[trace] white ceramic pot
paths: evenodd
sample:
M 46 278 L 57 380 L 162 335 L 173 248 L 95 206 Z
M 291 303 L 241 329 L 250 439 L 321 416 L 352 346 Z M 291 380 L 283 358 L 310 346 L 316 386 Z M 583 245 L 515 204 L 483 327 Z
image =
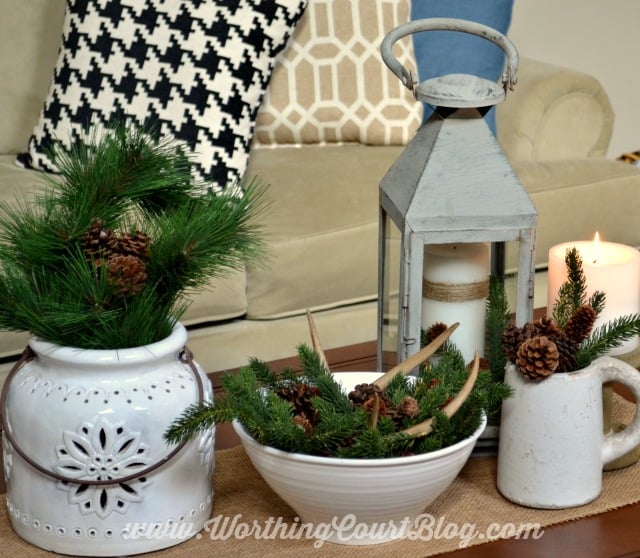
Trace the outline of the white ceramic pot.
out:
M 353 545 L 368 545 L 391 541 L 406 536 L 415 525 L 415 520 L 453 481 L 469 458 L 475 442 L 487 423 L 485 419 L 479 429 L 470 437 L 452 446 L 426 454 L 386 459 L 340 459 L 286 452 L 257 443 L 237 421 L 233 424 L 252 463 L 267 483 L 298 515 L 303 523 L 310 523 L 317 538 L 335 543 Z M 335 374 L 348 392 L 359 383 L 370 383 L 381 374 L 348 372 Z
M 188 336 L 184 327 L 177 324 L 171 335 L 162 341 L 142 347 L 120 350 L 84 350 L 59 346 L 37 340 L 29 342 L 34 357 L 20 367 L 5 385 L 3 396 L 5 403 L 4 469 L 7 482 L 7 502 L 13 529 L 25 540 L 44 549 L 79 556 L 109 556 L 147 552 L 174 545 L 196 534 L 210 516 L 213 500 L 211 476 L 214 462 L 214 435 L 213 430 L 180 447 L 168 446 L 162 436 L 177 414 L 200 399 L 211 400 L 212 394 L 210 384 L 203 371 L 183 349 Z
M 618 381 L 628 386 L 640 401 L 640 376 L 637 370 L 622 361 L 609 357 L 602 357 L 583 370 L 569 373 L 557 373 L 537 382 L 525 378 L 511 363 L 506 369 L 505 382 L 513 388 L 514 395 L 502 403 L 497 478 L 498 489 L 508 499 L 521 505 L 538 508 L 565 508 L 583 505 L 597 498 L 602 491 L 602 466 L 626 454 L 640 443 L 640 412 L 623 432 L 605 434 L 603 426 L 602 384 L 611 381 Z

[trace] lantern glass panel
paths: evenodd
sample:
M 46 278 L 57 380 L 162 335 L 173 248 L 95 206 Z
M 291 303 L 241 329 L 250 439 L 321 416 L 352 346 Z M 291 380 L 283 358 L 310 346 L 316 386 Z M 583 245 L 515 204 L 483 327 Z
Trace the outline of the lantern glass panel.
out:
M 382 283 L 382 302 L 379 308 L 379 322 L 378 367 L 381 371 L 386 371 L 397 363 L 399 305 L 399 291 L 401 251 L 401 232 L 388 214 L 383 213 L 381 217 L 381 252 L 380 263 L 382 267 L 380 271 Z

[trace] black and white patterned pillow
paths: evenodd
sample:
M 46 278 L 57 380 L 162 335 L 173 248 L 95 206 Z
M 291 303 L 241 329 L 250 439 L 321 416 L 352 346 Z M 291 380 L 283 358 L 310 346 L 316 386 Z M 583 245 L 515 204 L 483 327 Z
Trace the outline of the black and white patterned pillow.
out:
M 39 120 L 29 141 L 27 153 L 18 154 L 17 163 L 25 167 L 52 172 L 56 171 L 49 157 L 51 146 L 58 141 L 67 146 L 86 136 L 87 127 L 107 126 L 117 120 L 132 120 L 153 130 L 161 137 L 172 137 L 188 145 L 194 156 L 194 176 L 218 192 L 238 182 L 245 170 L 256 114 L 270 77 L 276 55 L 284 49 L 295 25 L 305 8 L 307 0 L 68 0 L 61 46 L 52 84 Z

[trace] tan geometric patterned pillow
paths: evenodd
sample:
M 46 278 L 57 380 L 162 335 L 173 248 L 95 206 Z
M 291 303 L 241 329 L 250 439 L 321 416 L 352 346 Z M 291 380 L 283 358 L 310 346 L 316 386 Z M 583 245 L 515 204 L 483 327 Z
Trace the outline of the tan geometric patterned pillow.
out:
M 410 20 L 410 0 L 310 0 L 306 12 L 299 21 L 288 48 L 280 54 L 256 121 L 253 145 L 353 142 L 382 145 L 407 144 L 421 123 L 422 106 L 383 63 L 379 48 L 384 35 L 398 25 Z M 411 39 L 406 37 L 394 47 L 394 54 L 406 67 L 416 68 Z

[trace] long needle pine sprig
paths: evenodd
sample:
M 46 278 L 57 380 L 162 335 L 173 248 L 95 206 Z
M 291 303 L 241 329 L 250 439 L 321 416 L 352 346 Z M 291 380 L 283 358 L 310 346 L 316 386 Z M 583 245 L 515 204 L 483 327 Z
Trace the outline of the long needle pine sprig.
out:
M 67 149 L 60 147 L 53 154 L 59 174 L 45 176 L 46 188 L 40 195 L 0 205 L 0 329 L 27 332 L 55 344 L 91 349 L 113 349 L 140 346 L 165 338 L 188 305 L 188 294 L 207 287 L 209 280 L 250 262 L 259 264 L 264 250 L 257 218 L 265 207 L 264 186 L 254 180 L 244 186 L 244 196 L 214 195 L 191 177 L 191 162 L 180 146 L 171 140 L 156 141 L 141 128 L 120 124 L 109 130 L 89 134 L 86 141 Z

